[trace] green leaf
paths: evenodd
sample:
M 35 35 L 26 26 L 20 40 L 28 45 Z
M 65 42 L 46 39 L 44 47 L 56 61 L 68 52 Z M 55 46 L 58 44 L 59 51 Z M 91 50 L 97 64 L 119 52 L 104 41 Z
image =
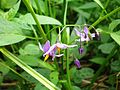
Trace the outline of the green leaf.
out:
M 52 46 L 56 41 L 57 36 L 58 38 L 57 32 L 55 30 L 51 32 L 51 42 Z
M 38 64 L 39 60 L 37 57 L 29 55 L 20 55 L 19 58 L 27 64 L 31 66 L 39 66 L 39 62 Z
M 23 34 L 21 27 L 19 24 L 12 21 L 9 21 L 0 16 L 0 34 L 6 33 L 13 34 L 13 33 L 18 34 Z
M 57 71 L 53 71 L 55 72 L 50 73 L 50 79 L 52 82 L 53 83 L 56 85 L 57 84 L 59 80 L 58 77 L 59 73 Z
M 111 70 L 114 72 L 119 72 L 120 70 L 120 60 L 115 60 L 117 61 L 113 61 L 111 64 Z
M 110 33 L 110 35 L 117 44 L 120 45 L 120 31 L 112 33 Z
M 28 44 L 23 48 L 19 48 L 21 49 L 19 51 L 21 55 L 33 55 L 38 57 L 39 55 L 39 57 L 42 56 L 43 52 L 41 51 L 40 50 L 38 46 L 39 45 L 31 44 L 32 43 Z
M 111 89 L 113 87 L 116 83 L 116 75 L 113 74 L 108 76 L 108 80 L 105 81 L 112 86 L 112 87 L 110 87 L 109 86 L 110 90 L 114 90 L 116 89 Z
M 110 23 L 109 28 L 109 30 L 113 31 L 114 30 L 116 26 L 120 24 L 120 19 L 116 19 L 118 20 L 114 20 Z
M 72 86 L 72 90 L 82 90 L 80 88 L 76 86 Z
M 41 74 L 42 75 L 46 78 L 49 79 L 50 71 L 51 70 L 45 69 L 35 68 L 34 70 Z M 26 72 L 25 71 L 20 74 L 24 77 L 25 77 L 25 78 L 33 83 L 38 83 L 38 81 Z
M 101 2 L 100 0 L 94 0 L 103 10 L 104 8 L 104 7 Z
M 94 76 L 94 72 L 93 69 L 89 68 L 83 68 L 79 70 L 78 70 L 75 68 L 74 68 L 70 70 L 71 72 L 71 77 L 75 83 L 81 83 L 83 79 L 87 79 L 93 77 Z
M 50 70 L 55 70 L 55 68 L 50 64 L 41 60 L 35 56 L 31 55 L 20 55 L 19 57 L 22 61 L 31 66 L 36 66 L 39 67 L 37 66 L 42 67 L 49 69 Z
M 17 43 L 25 39 L 27 37 L 23 36 L 22 29 L 21 30 L 20 25 L 14 22 L 8 21 L 3 18 L 0 16 L 0 38 L 1 42 L 0 40 L 0 46 L 8 45 L 12 44 Z
M 40 6 L 40 10 L 45 14 L 45 2 L 42 0 L 38 0 L 39 6 Z M 37 11 L 38 9 L 35 3 L 35 0 L 30 0 L 31 3 L 34 9 L 35 8 Z
M 38 83 L 35 87 L 35 89 L 33 90 L 41 90 L 39 89 L 44 90 L 49 90 L 47 88 L 40 83 Z
M 19 9 L 20 4 L 21 0 L 19 0 L 18 3 L 13 6 L 9 11 L 5 13 L 5 18 L 9 20 L 11 20 L 13 17 L 14 19 L 14 17 Z
M 0 46 L 3 46 L 12 44 L 17 43 L 25 39 L 26 37 L 21 35 L 15 34 L 0 34 Z
M 10 70 L 3 65 L 1 63 L 3 62 L 0 62 L 0 69 L 1 75 L 0 76 L 3 76 L 7 74 Z
M 105 58 L 101 57 L 98 57 L 90 59 L 90 61 L 97 64 L 104 65 L 106 61 Z
M 108 42 L 110 38 L 111 38 L 109 34 L 105 33 L 101 33 L 100 38 L 101 38 L 101 42 L 106 43 Z
M 90 17 L 90 13 L 84 11 L 78 8 L 75 8 L 73 9 L 81 15 L 88 19 Z
M 111 43 L 106 43 L 99 45 L 98 49 L 99 49 L 103 52 L 101 53 L 109 54 L 112 50 L 114 48 L 115 44 L 113 42 Z
M 3 81 L 3 77 L 4 76 L 0 75 L 0 85 Z
M 58 25 L 62 25 L 59 21 L 51 17 L 40 15 L 36 14 L 37 17 L 41 25 L 42 24 L 51 24 Z M 27 14 L 20 17 L 20 21 L 23 23 L 28 24 L 34 24 L 35 26 L 36 23 L 33 18 L 31 14 L 29 13 L 27 13 Z
M 87 9 L 94 8 L 98 6 L 95 2 L 90 2 L 89 3 L 85 3 L 85 4 L 80 6 L 80 7 L 77 8 L 81 9 Z
M 19 0 L 0 0 L 1 8 L 6 9 L 12 8 L 14 4 L 17 4 L 15 3 Z
M 44 60 L 39 60 L 39 64 L 43 67 L 51 70 L 55 70 L 55 66 L 53 65 L 52 67 L 52 65 L 48 63 L 43 61 Z

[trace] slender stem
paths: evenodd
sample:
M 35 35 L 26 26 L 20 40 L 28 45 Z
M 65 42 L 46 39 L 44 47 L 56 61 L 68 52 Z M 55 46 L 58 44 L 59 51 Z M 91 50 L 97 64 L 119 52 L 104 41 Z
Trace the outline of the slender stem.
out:
M 39 49 L 42 50 L 42 47 L 39 41 L 37 33 L 33 26 L 31 24 L 31 27 L 35 36 L 37 42 L 39 46 Z
M 53 14 L 50 2 L 50 0 L 48 0 L 49 12 L 51 17 L 53 17 Z
M 89 28 L 89 30 L 91 30 L 93 26 L 94 27 L 95 26 L 108 17 L 112 15 L 120 10 L 120 7 L 119 7 L 115 9 L 106 15 L 102 17 L 99 17 Z
M 65 6 L 64 15 L 63 25 L 66 25 L 66 21 L 67 11 L 68 1 L 64 0 L 64 5 L 65 3 L 64 8 Z
M 23 1 L 27 8 L 29 10 L 33 17 L 36 23 L 39 30 L 41 34 L 41 37 L 44 39 L 42 39 L 44 43 L 47 39 L 46 34 L 45 34 L 43 29 L 37 18 L 33 9 L 31 5 L 28 1 L 29 0 L 23 0 Z
M 48 8 L 48 0 L 45 0 L 45 15 L 49 16 L 47 15 L 49 15 Z
M 66 53 L 66 62 L 67 60 L 66 64 L 67 74 L 67 78 L 69 90 L 73 90 L 72 89 L 70 78 L 70 74 L 69 65 L 69 50 L 67 48 Z
M 68 44 L 69 43 L 69 36 L 67 30 L 66 30 L 66 26 L 65 25 L 66 25 L 66 16 L 67 16 L 67 5 L 68 5 L 68 1 L 67 0 L 64 0 L 64 2 L 63 2 L 63 13 L 64 15 L 63 15 L 63 25 L 64 25 L 63 29 L 59 32 L 59 34 L 62 32 L 62 40 L 63 42 Z M 71 81 L 70 81 L 70 72 L 69 72 L 69 50 L 68 49 L 65 51 L 65 56 L 66 56 L 66 71 L 67 71 L 67 82 L 68 82 L 68 90 L 72 90 Z M 66 38 L 67 40 L 65 40 Z M 63 30 L 64 30 L 64 31 Z M 62 31 L 63 31 L 63 32 Z M 66 35 L 67 34 L 67 35 Z

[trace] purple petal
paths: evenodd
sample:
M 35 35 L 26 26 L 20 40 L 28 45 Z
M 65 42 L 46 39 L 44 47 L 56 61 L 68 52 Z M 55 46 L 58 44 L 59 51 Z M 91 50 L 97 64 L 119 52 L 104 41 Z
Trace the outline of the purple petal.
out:
M 56 44 L 55 44 L 51 46 L 48 51 L 44 54 L 43 55 L 44 57 L 47 53 L 48 54 L 50 55 L 51 51 L 53 54 L 55 50 L 56 52 L 55 48 L 56 50 Z
M 55 53 L 52 57 L 53 62 L 55 58 Z
M 89 31 L 87 27 L 85 25 L 84 30 L 84 32 L 87 36 L 89 32 Z
M 56 43 L 56 45 L 58 48 L 65 49 L 67 48 L 67 45 L 65 44 L 60 43 Z
M 79 68 L 81 67 L 80 62 L 77 58 L 74 62 L 74 63 L 78 69 Z
M 90 39 L 87 34 L 87 37 L 81 37 L 81 41 L 89 41 Z
M 62 49 L 65 49 L 69 47 L 74 47 L 78 45 L 70 45 L 59 43 L 57 43 L 56 46 Z
M 56 48 L 55 48 L 48 54 L 53 57 L 54 56 L 56 52 Z
M 43 47 L 43 50 L 45 54 L 49 49 L 50 47 L 50 42 L 51 41 L 47 40 Z

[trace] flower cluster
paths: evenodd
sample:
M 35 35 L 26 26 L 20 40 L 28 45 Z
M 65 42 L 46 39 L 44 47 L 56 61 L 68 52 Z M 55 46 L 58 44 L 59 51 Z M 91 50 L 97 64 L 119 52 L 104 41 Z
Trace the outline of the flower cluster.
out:
M 97 38 L 99 37 L 99 33 L 98 32 L 92 33 L 89 32 L 88 28 L 86 26 L 84 27 L 83 31 L 80 32 L 80 31 L 77 30 L 76 28 L 74 30 L 77 36 L 80 37 L 78 40 L 75 40 L 80 42 L 80 44 L 85 41 L 86 42 L 90 41 L 92 38 L 97 37 Z M 83 49 L 82 47 L 79 48 L 79 53 L 82 54 L 84 50 Z M 80 45 L 81 46 L 81 45 Z
M 84 50 L 82 46 L 82 42 L 87 42 L 91 40 L 91 39 L 95 37 L 95 38 L 99 39 L 99 34 L 96 30 L 95 33 L 90 33 L 87 27 L 88 26 L 84 26 L 83 31 L 78 31 L 78 29 L 74 28 L 75 34 L 80 38 L 77 40 L 75 40 L 80 42 L 80 47 L 78 49 L 79 53 L 82 54 L 83 54 Z M 80 63 L 78 59 L 77 58 L 74 62 L 77 67 L 80 68 Z

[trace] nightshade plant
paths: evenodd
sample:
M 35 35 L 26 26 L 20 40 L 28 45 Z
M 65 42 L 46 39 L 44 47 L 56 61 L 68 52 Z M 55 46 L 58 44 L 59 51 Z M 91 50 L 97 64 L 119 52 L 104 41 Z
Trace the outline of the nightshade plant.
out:
M 120 20 L 120 4 L 119 0 L 92 0 L 94 1 L 86 0 L 0 0 L 0 90 L 49 90 L 102 90 L 119 90 L 120 86 L 120 26 L 119 28 Z

